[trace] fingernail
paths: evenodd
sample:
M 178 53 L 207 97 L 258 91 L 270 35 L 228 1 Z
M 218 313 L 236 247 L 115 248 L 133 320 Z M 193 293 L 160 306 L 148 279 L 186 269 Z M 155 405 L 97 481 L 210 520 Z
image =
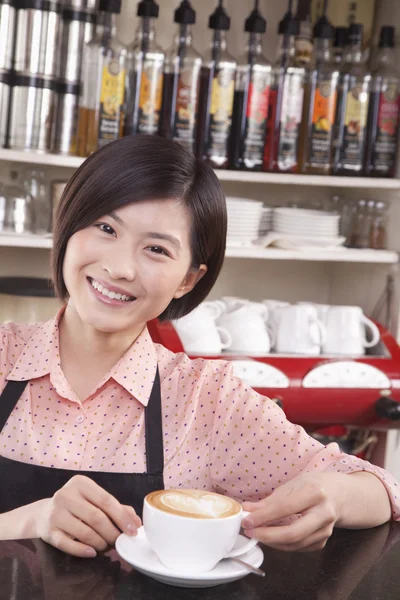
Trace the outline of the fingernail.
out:
M 127 527 L 127 529 L 128 535 L 135 536 L 137 534 L 137 530 L 136 526 L 132 524 L 128 524 Z
M 95 557 L 97 554 L 95 550 L 93 548 L 89 547 L 85 549 L 85 555 L 88 557 Z
M 245 528 L 250 528 L 254 527 L 254 523 L 253 519 L 249 516 L 242 521 L 242 527 Z

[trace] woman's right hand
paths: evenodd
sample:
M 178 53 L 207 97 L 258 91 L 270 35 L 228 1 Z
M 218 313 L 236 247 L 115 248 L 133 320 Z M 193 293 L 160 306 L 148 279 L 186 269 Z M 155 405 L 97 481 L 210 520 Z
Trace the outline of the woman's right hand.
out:
M 120 504 L 118 500 L 86 476 L 76 475 L 51 497 L 37 503 L 38 509 L 35 521 L 36 536 L 60 550 L 72 555 L 80 557 L 96 557 L 96 551 L 103 551 L 113 544 L 121 532 L 131 535 L 137 535 L 137 528 L 141 526 L 141 521 L 132 507 Z

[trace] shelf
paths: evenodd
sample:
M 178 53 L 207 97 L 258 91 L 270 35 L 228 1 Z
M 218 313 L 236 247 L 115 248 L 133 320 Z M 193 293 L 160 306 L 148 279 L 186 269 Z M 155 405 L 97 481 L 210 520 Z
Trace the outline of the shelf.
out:
M 25 248 L 48 249 L 52 249 L 52 241 L 51 237 L 46 237 L 37 235 L 29 234 L 0 234 L 0 247 L 16 247 Z
M 348 262 L 390 264 L 396 264 L 399 259 L 398 253 L 391 251 L 363 250 L 351 249 L 326 250 L 322 249 L 303 251 L 284 250 L 273 248 L 238 248 L 228 247 L 226 251 L 226 258 L 233 258 L 257 259 L 274 260 L 290 260 L 320 262 Z M 31 234 L 23 235 L 0 234 L 0 247 L 12 247 L 46 249 L 52 248 L 52 238 L 46 237 Z
M 342 188 L 400 190 L 400 179 L 325 176 L 269 173 L 225 170 L 215 170 L 220 181 L 283 185 L 300 185 L 317 187 Z M 51 167 L 57 167 L 69 169 L 76 169 L 84 162 L 85 158 L 14 150 L 0 149 L 0 161 L 25 163 Z
M 226 258 L 233 258 L 263 259 L 270 260 L 288 260 L 320 262 L 342 262 L 392 264 L 396 264 L 399 260 L 398 252 L 381 250 L 340 249 L 336 250 L 319 249 L 303 251 L 286 250 L 274 248 L 238 248 L 228 247 L 226 250 Z

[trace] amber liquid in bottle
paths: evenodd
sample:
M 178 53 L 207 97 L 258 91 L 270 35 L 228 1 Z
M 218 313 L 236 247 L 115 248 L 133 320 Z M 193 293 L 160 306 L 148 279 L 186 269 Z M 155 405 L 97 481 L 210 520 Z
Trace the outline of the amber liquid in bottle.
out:
M 300 138 L 300 155 L 299 160 L 301 172 L 308 174 L 314 174 L 325 175 L 331 173 L 332 161 L 332 149 L 336 110 L 339 72 L 332 62 L 330 38 L 316 38 L 313 63 L 306 75 L 306 82 L 304 90 L 304 104 Z M 325 26 L 322 32 L 326 33 Z

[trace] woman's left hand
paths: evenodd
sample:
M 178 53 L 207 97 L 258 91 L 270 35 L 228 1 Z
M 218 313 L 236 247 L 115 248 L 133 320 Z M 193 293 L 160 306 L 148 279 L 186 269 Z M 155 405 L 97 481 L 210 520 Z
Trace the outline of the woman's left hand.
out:
M 243 509 L 252 513 L 243 520 L 242 525 L 247 535 L 256 539 L 269 546 L 280 550 L 293 551 L 315 551 L 323 548 L 328 540 L 339 517 L 339 499 L 340 489 L 336 494 L 337 486 L 341 482 L 335 479 L 337 475 L 340 480 L 343 474 L 325 473 L 307 473 L 298 476 L 277 488 L 270 496 L 260 502 L 243 502 Z M 286 525 L 275 524 L 280 520 L 291 516 L 292 522 Z

